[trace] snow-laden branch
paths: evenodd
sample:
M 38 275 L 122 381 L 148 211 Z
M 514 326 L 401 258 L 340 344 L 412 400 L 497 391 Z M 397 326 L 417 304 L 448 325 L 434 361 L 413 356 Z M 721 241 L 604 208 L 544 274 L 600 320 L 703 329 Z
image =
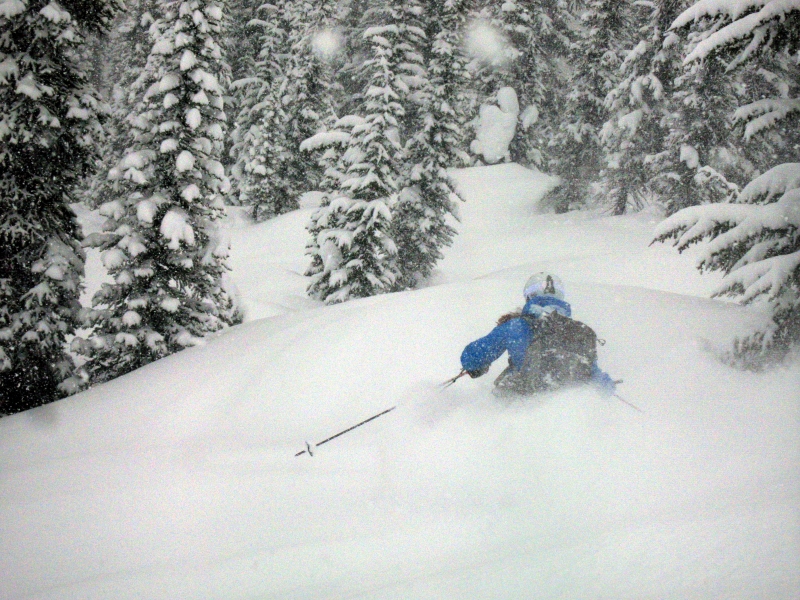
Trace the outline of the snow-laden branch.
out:
M 770 128 L 793 112 L 800 112 L 800 98 L 767 98 L 739 107 L 734 113 L 734 121 L 748 121 L 744 134 L 745 141 L 766 129 Z
M 714 292 L 714 296 L 737 295 L 744 304 L 751 303 L 759 297 L 767 295 L 772 299 L 777 298 L 786 287 L 791 279 L 796 279 L 800 270 L 800 250 L 789 254 L 776 256 L 755 262 L 741 267 L 726 277 L 723 284 Z
M 758 202 L 764 203 L 769 202 L 776 196 L 780 194 L 785 195 L 779 200 L 784 203 L 786 194 L 790 192 L 795 193 L 800 187 L 800 163 L 786 163 L 775 167 L 750 182 L 742 191 L 739 197 L 739 202 L 751 204 Z
M 676 18 L 669 29 L 677 29 L 704 18 L 712 18 L 723 16 L 733 21 L 754 10 L 760 10 L 770 0 L 701 0 L 687 9 Z
M 722 285 L 714 295 L 736 295 L 746 304 L 766 294 L 773 300 L 795 292 L 800 276 L 800 162 L 777 166 L 754 180 L 743 190 L 735 204 L 718 204 L 693 207 L 682 210 L 663 222 L 655 232 L 655 241 L 676 240 L 675 245 L 681 250 L 705 240 L 709 240 L 698 260 L 700 270 L 720 270 L 727 273 Z
M 723 17 L 731 20 L 732 22 L 718 30 L 702 41 L 683 59 L 685 64 L 705 58 L 712 52 L 724 46 L 754 35 L 759 28 L 776 21 L 782 21 L 792 12 L 800 11 L 800 0 L 736 0 L 728 2 L 721 0 L 705 0 L 695 4 L 676 19 L 671 28 L 676 29 L 701 19 Z M 751 10 L 756 11 L 741 16 Z

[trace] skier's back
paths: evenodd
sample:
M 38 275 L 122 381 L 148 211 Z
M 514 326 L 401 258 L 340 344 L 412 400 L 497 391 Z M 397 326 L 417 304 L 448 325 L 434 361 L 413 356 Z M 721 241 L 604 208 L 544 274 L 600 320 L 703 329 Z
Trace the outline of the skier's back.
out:
M 495 381 L 496 391 L 503 395 L 525 395 L 580 383 L 592 383 L 609 396 L 615 393 L 615 385 L 612 378 L 597 367 L 596 337 L 590 327 L 571 319 L 571 306 L 564 299 L 564 286 L 558 277 L 547 273 L 538 273 L 529 279 L 524 288 L 525 305 L 520 313 L 505 315 L 489 334 L 467 345 L 461 356 L 462 367 L 473 378 L 482 376 L 505 351 L 509 354 L 509 365 Z

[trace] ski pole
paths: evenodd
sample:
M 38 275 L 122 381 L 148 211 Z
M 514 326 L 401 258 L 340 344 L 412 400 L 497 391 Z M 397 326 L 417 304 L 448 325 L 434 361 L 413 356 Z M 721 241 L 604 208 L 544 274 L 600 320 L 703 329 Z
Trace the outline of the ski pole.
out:
M 629 402 L 619 395 L 619 394 L 616 393 L 612 395 L 617 398 L 624 403 L 636 410 L 640 412 L 644 412 L 644 411 L 633 404 Z
M 445 388 L 448 387 L 453 384 L 460 378 L 467 374 L 467 370 L 462 370 L 459 374 L 440 385 L 441 388 Z
M 396 408 L 396 405 L 369 418 L 334 435 L 329 437 L 322 441 L 314 445 L 314 448 L 318 447 L 339 437 L 373 420 L 390 412 Z M 306 449 L 295 454 L 295 457 L 307 453 L 311 456 L 313 456 L 312 446 L 306 441 Z

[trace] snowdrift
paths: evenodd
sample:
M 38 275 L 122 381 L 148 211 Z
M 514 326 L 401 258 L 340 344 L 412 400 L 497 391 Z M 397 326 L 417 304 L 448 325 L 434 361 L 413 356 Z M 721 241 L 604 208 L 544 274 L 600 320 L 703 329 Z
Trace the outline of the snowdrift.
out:
M 247 322 L 185 351 L 79 395 L 0 421 L 0 598 L 226 598 L 404 598 L 752 598 L 800 598 L 800 371 L 797 364 L 763 374 L 737 372 L 718 361 L 715 352 L 765 319 L 760 311 L 705 298 L 718 281 L 697 276 L 690 257 L 648 243 L 657 218 L 648 214 L 611 218 L 593 212 L 557 216 L 538 213 L 537 202 L 554 181 L 511 164 L 456 172 L 464 196 L 458 237 L 428 288 L 324 307 L 304 297 L 304 225 L 313 206 L 260 225 L 232 221 L 233 276 L 247 309 Z M 552 268 L 565 280 L 575 317 L 592 325 L 607 344 L 601 349 L 600 366 L 624 382 L 619 391 L 645 413 L 584 388 L 516 402 L 500 401 L 491 395 L 492 380 L 505 366 L 498 361 L 488 376 L 440 390 L 436 385 L 459 371 L 458 357 L 465 344 L 490 330 L 497 316 L 521 304 L 521 286 L 532 271 Z M 393 405 L 398 409 L 317 449 L 314 457 L 295 453 Z

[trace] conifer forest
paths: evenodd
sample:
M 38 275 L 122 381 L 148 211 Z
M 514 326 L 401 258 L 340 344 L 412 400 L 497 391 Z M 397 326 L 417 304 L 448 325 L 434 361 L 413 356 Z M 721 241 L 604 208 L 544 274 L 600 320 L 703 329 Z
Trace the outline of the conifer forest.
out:
M 736 340 L 730 360 L 743 368 L 759 369 L 778 363 L 800 346 L 800 0 L 123 0 L 0 0 L 0 416 L 28 410 L 118 377 L 181 350 L 242 321 L 243 315 L 227 272 L 230 241 L 222 226 L 228 207 L 240 207 L 256 223 L 296 210 L 310 193 L 320 201 L 307 225 L 307 297 L 322 306 L 425 286 L 456 236 L 463 197 L 451 174 L 457 168 L 511 162 L 560 178 L 543 203 L 553 213 L 601 209 L 611 216 L 656 209 L 660 217 L 652 242 L 679 250 L 702 247 L 699 269 L 726 274 L 718 294 L 743 303 L 767 302 L 770 324 Z M 99 251 L 109 278 L 87 303 L 81 301 L 87 251 Z M 85 234 L 76 218 L 76 206 L 103 216 L 103 230 Z

